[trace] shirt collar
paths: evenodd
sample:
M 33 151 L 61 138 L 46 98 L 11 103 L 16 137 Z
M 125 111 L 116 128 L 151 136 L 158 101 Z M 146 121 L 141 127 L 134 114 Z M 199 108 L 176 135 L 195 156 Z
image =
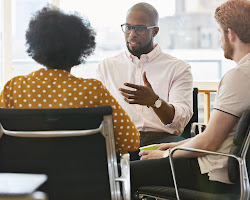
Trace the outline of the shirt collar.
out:
M 238 63 L 238 65 L 242 64 L 248 61 L 249 59 L 250 61 L 250 53 L 246 54 Z
M 155 44 L 154 47 L 154 49 L 150 52 L 147 54 L 142 54 L 140 58 L 141 61 L 142 59 L 145 60 L 145 59 L 149 62 L 150 62 L 156 58 L 162 51 L 159 45 L 157 44 Z M 137 57 L 132 54 L 127 50 L 126 49 L 126 53 L 128 57 L 132 62 L 136 59 L 138 59 Z
M 42 79 L 50 77 L 53 78 L 58 78 L 67 76 L 70 77 L 75 77 L 68 72 L 68 71 L 60 69 L 54 69 L 42 68 L 37 71 L 31 73 L 31 75 L 37 78 L 38 79 Z

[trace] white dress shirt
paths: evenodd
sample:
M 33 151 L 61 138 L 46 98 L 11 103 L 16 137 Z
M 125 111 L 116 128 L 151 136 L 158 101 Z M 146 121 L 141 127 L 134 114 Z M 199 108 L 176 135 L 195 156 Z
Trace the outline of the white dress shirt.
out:
M 191 67 L 185 62 L 163 52 L 157 44 L 154 49 L 150 53 L 141 55 L 140 59 L 134 56 L 127 51 L 123 52 L 116 56 L 108 58 L 100 63 L 97 70 L 97 76 L 104 85 L 116 99 L 129 115 L 139 131 L 148 132 L 148 131 L 157 132 L 166 132 L 179 135 L 183 132 L 184 128 L 192 116 L 192 101 L 193 81 L 191 71 Z M 147 78 L 156 94 L 165 101 L 174 106 L 175 110 L 175 115 L 171 124 L 164 125 L 154 111 L 153 108 L 136 104 L 128 104 L 118 90 L 120 88 L 125 88 L 124 83 L 131 83 L 139 85 L 144 85 L 142 75 L 145 70 Z

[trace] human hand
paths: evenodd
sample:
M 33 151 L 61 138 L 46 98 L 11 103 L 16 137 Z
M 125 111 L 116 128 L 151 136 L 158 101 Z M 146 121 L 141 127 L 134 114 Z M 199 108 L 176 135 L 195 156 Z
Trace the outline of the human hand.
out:
M 141 155 L 141 160 L 152 159 L 164 158 L 163 157 L 165 151 L 157 150 L 144 150 L 140 152 L 139 155 L 140 157 Z
M 173 143 L 165 143 L 157 144 L 156 146 L 157 150 L 166 150 L 171 148 L 175 148 L 173 147 L 177 146 L 175 142 L 171 142 Z
M 130 104 L 136 104 L 149 106 L 153 106 L 155 102 L 158 98 L 158 95 L 155 94 L 150 83 L 148 81 L 146 76 L 146 72 L 144 70 L 143 75 L 144 86 L 140 85 L 139 85 L 128 83 L 123 84 L 128 87 L 132 88 L 135 90 L 130 90 L 122 88 L 119 88 L 120 91 L 123 96 L 125 101 Z

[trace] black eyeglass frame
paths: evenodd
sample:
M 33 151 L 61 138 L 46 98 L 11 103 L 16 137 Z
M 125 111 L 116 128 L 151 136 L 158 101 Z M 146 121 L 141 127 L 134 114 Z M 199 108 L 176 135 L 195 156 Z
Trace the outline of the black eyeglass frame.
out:
M 156 25 L 152 26 L 148 26 L 148 27 L 142 25 L 132 26 L 125 23 L 126 24 L 122 24 L 121 27 L 122 31 L 125 33 L 130 34 L 134 28 L 136 34 L 138 35 L 143 35 L 146 33 L 146 30 L 151 29 L 157 27 Z M 130 31 L 128 32 L 127 32 L 123 30 L 124 28 L 122 27 L 127 26 L 131 27 Z M 138 28 L 143 28 L 144 32 L 145 33 L 140 33 L 138 34 L 137 31 Z

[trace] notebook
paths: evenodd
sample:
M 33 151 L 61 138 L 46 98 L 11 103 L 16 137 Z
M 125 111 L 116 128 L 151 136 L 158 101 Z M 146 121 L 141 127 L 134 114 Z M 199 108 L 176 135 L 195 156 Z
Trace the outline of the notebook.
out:
M 32 174 L 14 173 L 0 173 L 0 196 L 7 195 L 23 195 L 32 193 L 42 184 L 47 180 L 47 176 L 43 174 Z

